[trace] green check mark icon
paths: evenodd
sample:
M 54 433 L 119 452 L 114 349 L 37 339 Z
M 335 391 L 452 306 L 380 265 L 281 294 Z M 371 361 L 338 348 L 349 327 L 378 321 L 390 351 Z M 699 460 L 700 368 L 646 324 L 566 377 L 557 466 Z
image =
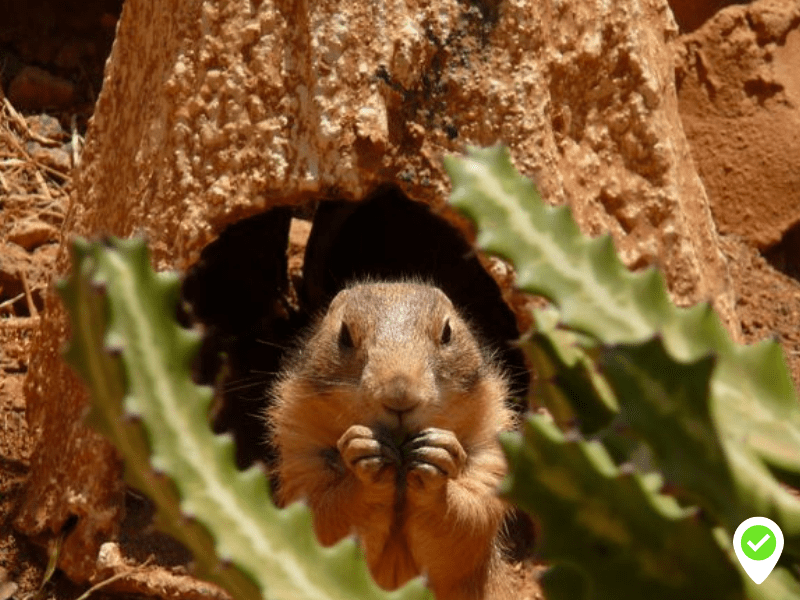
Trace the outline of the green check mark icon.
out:
M 768 558 L 772 555 L 776 548 L 776 539 L 768 527 L 761 525 L 754 525 L 746 530 L 741 539 L 741 543 L 742 549 L 745 555 L 752 560 L 760 561 Z

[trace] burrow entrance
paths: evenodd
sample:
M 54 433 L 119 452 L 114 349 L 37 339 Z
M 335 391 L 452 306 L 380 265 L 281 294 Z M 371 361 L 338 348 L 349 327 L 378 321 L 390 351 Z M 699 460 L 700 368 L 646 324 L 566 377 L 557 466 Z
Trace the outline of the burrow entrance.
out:
M 399 280 L 412 278 L 427 281 L 440 287 L 475 327 L 479 335 L 493 349 L 511 376 L 515 398 L 525 398 L 530 378 L 521 352 L 513 343 L 519 336 L 515 316 L 503 299 L 498 285 L 485 269 L 470 244 L 455 226 L 424 204 L 409 199 L 399 188 L 386 184 L 360 202 L 330 199 L 318 201 L 300 209 L 280 207 L 231 225 L 203 251 L 197 264 L 188 272 L 183 285 L 183 297 L 193 318 L 204 325 L 205 336 L 195 375 L 199 383 L 215 385 L 218 394 L 212 417 L 215 432 L 232 432 L 236 441 L 238 467 L 244 468 L 259 460 L 270 463 L 273 455 L 266 442 L 263 413 L 268 401 L 267 391 L 296 339 L 326 307 L 335 294 L 350 283 L 367 279 Z M 290 277 L 286 259 L 291 235 L 310 227 L 302 259 L 302 276 Z M 509 399 L 520 411 L 523 403 Z M 298 221 L 297 216 L 307 216 L 307 221 Z
M 765 259 L 772 267 L 795 280 L 800 281 L 800 222 L 789 229 L 778 243 L 766 250 L 762 251 L 762 255 Z

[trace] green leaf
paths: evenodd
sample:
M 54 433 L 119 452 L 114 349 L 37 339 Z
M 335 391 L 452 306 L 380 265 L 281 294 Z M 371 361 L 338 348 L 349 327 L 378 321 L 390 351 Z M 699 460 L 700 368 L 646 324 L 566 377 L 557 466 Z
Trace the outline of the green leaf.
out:
M 479 246 L 512 261 L 517 269 L 517 284 L 525 291 L 547 297 L 560 311 L 560 327 L 583 333 L 604 344 L 638 343 L 659 334 L 668 354 L 680 362 L 692 362 L 713 354 L 717 363 L 710 380 L 709 414 L 724 451 L 728 471 L 735 480 L 735 495 L 728 499 L 727 508 L 714 503 L 720 511 L 715 516 L 732 536 L 742 514 L 770 516 L 785 534 L 785 553 L 800 559 L 800 501 L 785 489 L 777 476 L 800 477 L 800 411 L 796 394 L 778 344 L 769 341 L 749 347 L 735 346 L 710 306 L 700 305 L 687 309 L 677 308 L 670 302 L 662 276 L 654 269 L 631 274 L 616 256 L 610 236 L 593 239 L 583 237 L 566 207 L 549 207 L 542 202 L 532 184 L 516 172 L 504 148 L 471 149 L 467 158 L 448 157 L 445 162 L 453 180 L 452 203 L 477 221 Z
M 569 440 L 545 417 L 531 414 L 525 422 L 523 434 L 506 434 L 502 439 L 513 475 L 504 482 L 503 493 L 538 519 L 541 528 L 537 537 L 537 552 L 546 560 L 580 570 L 590 583 L 585 587 L 588 600 L 612 598 L 645 598 L 649 600 L 685 598 L 743 599 L 740 578 L 707 526 L 699 522 L 693 512 L 682 508 L 671 498 L 657 493 L 661 483 L 658 477 L 620 472 L 600 443 Z M 544 585 L 563 586 L 564 577 L 554 577 Z M 547 589 L 559 597 L 567 597 L 558 589 Z
M 577 425 L 584 435 L 592 434 L 607 426 L 618 411 L 618 405 L 613 393 L 596 368 L 593 358 L 585 347 L 592 344 L 583 335 L 558 327 L 558 312 L 550 308 L 533 310 L 535 331 L 522 339 L 520 346 L 524 350 L 537 374 L 536 391 L 543 399 L 548 410 L 562 429 Z
M 718 517 L 730 517 L 731 521 L 740 522 L 754 515 L 747 512 L 745 505 L 731 504 L 730 499 L 737 496 L 734 479 L 724 448 L 710 414 L 710 381 L 715 362 L 711 355 L 691 363 L 680 363 L 668 356 L 660 338 L 655 337 L 643 344 L 610 346 L 603 351 L 599 365 L 619 399 L 622 419 L 648 442 L 655 453 L 661 470 L 667 480 L 687 493 L 685 500 L 698 504 Z

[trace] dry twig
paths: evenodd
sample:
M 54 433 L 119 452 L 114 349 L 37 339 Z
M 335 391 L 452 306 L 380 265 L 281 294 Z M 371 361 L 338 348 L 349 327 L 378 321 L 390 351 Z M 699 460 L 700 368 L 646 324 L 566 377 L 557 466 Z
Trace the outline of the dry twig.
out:
M 7 98 L 4 98 L 3 101 L 6 112 L 13 121 L 23 132 L 28 138 L 43 145 L 53 147 L 61 145 L 60 141 L 38 135 L 38 134 L 30 129 L 24 117 L 17 112 Z
M 18 270 L 22 282 L 29 310 L 30 317 L 38 317 L 38 311 L 34 303 L 30 288 L 28 284 L 27 278 L 24 270 Z
M 86 600 L 91 594 L 117 580 L 128 576 L 132 573 L 145 568 L 152 560 L 152 556 L 151 556 L 141 564 L 129 570 L 120 572 L 96 584 L 75 600 Z
M 25 296 L 24 292 L 14 297 L 4 301 L 0 305 L 0 310 L 11 310 L 14 303 Z

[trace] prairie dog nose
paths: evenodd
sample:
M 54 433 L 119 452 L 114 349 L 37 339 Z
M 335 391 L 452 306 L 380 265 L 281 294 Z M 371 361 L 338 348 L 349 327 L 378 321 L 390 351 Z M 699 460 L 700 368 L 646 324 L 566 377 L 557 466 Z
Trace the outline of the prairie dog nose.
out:
M 401 415 L 414 409 L 422 402 L 422 398 L 409 378 L 403 375 L 396 375 L 386 382 L 381 391 L 381 403 L 386 410 Z

